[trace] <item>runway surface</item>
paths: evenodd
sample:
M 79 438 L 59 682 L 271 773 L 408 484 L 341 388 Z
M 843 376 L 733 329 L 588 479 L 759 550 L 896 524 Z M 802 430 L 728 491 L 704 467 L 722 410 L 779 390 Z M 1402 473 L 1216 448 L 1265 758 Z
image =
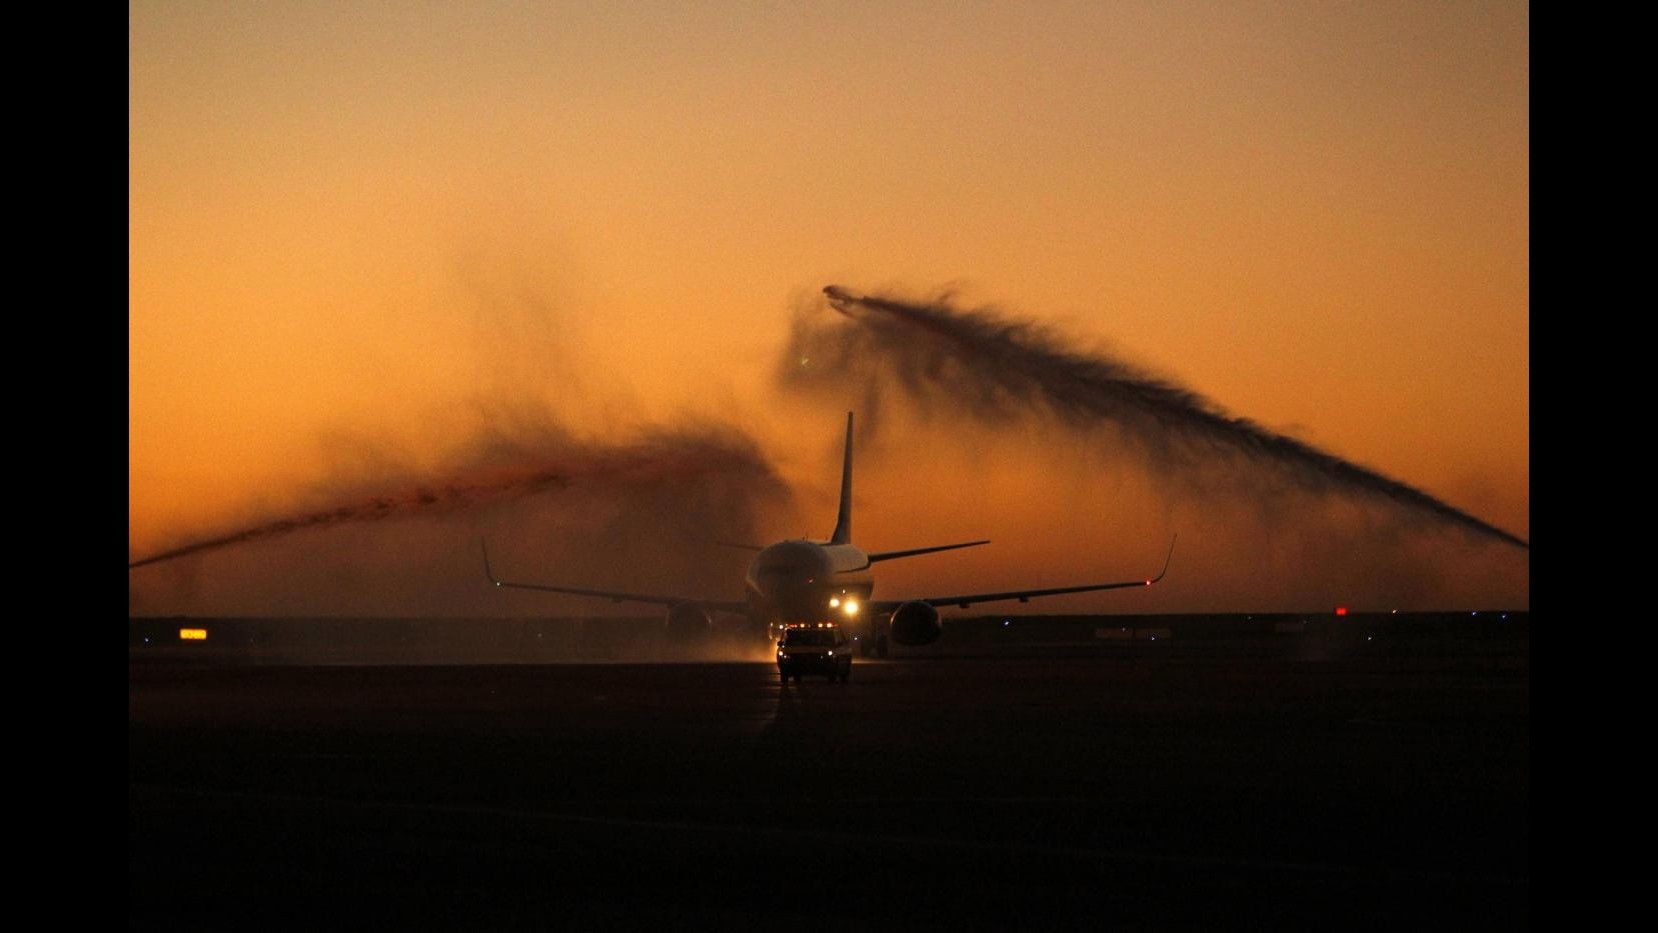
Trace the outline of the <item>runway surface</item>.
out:
M 770 925 L 788 929 L 943 929 L 1394 928 L 1517 929 L 1529 926 L 1529 669 L 1524 653 L 1293 658 L 1146 652 L 1114 656 L 929 658 L 857 662 L 849 685 L 815 679 L 784 687 L 767 663 L 414 666 L 235 666 L 129 662 L 129 898 L 132 927 L 142 929 L 314 928 L 619 929 Z

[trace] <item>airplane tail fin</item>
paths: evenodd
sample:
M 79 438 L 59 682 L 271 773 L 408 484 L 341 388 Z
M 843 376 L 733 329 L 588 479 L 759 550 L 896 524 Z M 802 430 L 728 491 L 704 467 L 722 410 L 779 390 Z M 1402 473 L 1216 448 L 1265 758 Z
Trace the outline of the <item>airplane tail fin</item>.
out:
M 837 523 L 830 539 L 830 544 L 851 544 L 851 516 L 853 436 L 853 413 L 849 411 L 846 431 L 843 468 Z

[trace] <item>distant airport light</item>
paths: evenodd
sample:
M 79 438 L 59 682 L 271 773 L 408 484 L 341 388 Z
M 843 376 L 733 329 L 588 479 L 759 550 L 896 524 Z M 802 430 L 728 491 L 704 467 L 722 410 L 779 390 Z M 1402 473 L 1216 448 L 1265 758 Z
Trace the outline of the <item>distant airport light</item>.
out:
M 1337 606 L 1335 610 L 1335 615 L 1339 617 L 1348 615 L 1348 609 L 1344 606 Z
M 206 640 L 208 636 L 207 630 L 198 628 L 180 628 L 178 637 L 182 640 Z
M 840 601 L 838 597 L 833 597 L 829 600 L 829 604 L 831 608 L 835 608 L 840 606 Z

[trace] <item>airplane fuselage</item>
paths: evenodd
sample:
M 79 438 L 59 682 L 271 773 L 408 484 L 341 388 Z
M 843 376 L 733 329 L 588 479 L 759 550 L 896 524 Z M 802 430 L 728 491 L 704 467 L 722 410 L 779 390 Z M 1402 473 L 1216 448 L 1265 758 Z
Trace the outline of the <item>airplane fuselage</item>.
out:
M 745 579 L 746 598 L 756 622 L 772 629 L 788 624 L 834 623 L 859 631 L 867 629 L 867 607 L 875 584 L 868 554 L 856 546 L 798 539 L 780 542 L 763 548 L 750 563 Z

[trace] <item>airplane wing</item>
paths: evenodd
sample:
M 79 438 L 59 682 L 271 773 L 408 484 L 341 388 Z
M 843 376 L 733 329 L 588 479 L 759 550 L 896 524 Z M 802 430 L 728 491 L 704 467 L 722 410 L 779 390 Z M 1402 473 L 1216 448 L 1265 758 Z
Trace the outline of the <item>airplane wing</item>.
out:
M 907 602 L 923 602 L 935 607 L 954 606 L 965 608 L 975 603 L 1014 600 L 1025 603 L 1031 598 L 1123 588 L 1149 586 L 1161 580 L 1167 573 L 1177 535 L 1171 544 L 1162 569 L 1157 576 L 1145 579 L 1064 587 L 922 598 L 915 600 L 890 600 L 873 602 L 870 607 L 874 613 L 890 612 Z
M 684 603 L 693 603 L 704 607 L 709 610 L 737 614 L 748 614 L 747 603 L 732 601 L 714 601 L 690 597 L 656 595 L 572 587 L 559 585 L 503 581 L 494 576 L 488 557 L 487 545 L 480 541 L 486 576 L 496 587 L 515 588 L 605 598 L 615 602 L 637 602 L 671 607 Z

